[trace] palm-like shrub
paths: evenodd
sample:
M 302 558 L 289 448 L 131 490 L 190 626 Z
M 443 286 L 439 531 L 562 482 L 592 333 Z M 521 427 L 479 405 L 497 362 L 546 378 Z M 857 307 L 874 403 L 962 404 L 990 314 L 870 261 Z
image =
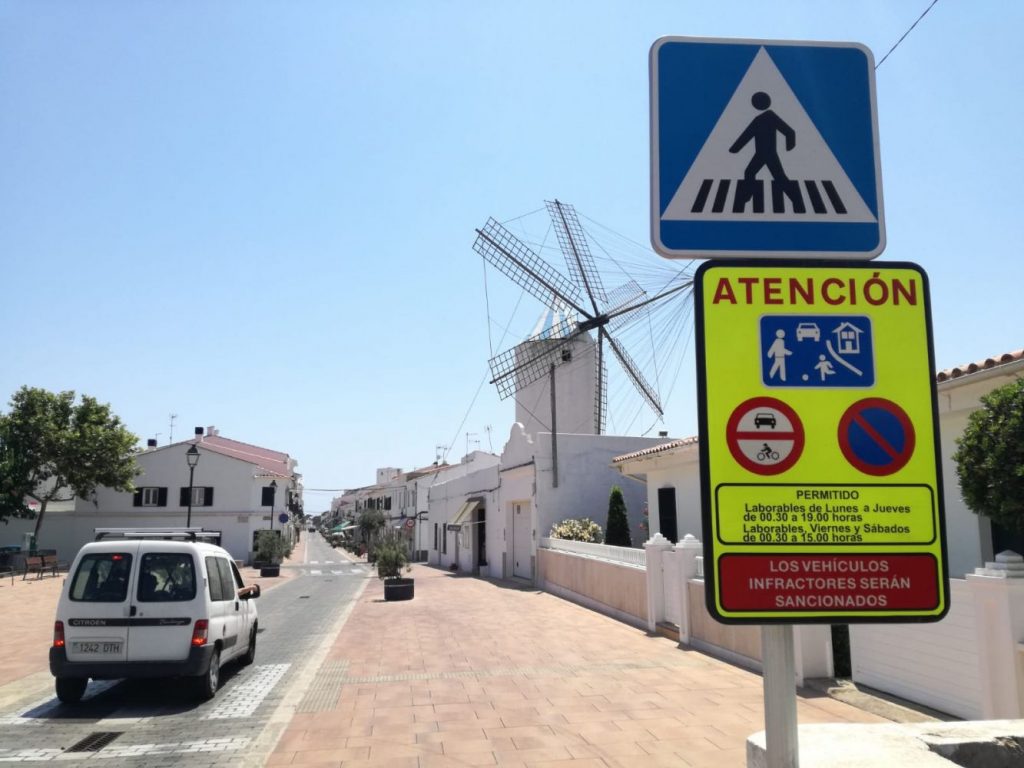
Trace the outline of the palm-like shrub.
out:
M 408 572 L 412 569 L 408 562 L 407 544 L 403 537 L 392 531 L 388 531 L 379 536 L 375 545 L 375 561 L 378 578 L 385 580 L 399 578 L 404 570 Z

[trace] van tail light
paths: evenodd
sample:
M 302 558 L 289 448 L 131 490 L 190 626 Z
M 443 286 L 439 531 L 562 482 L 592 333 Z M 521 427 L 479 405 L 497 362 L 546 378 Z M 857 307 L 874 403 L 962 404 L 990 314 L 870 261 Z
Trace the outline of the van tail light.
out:
M 191 645 L 195 647 L 203 646 L 207 643 L 208 635 L 208 620 L 204 619 L 197 619 L 195 623 L 191 640 Z
M 65 646 L 64 626 L 62 621 L 55 621 L 53 632 L 53 648 L 64 648 Z

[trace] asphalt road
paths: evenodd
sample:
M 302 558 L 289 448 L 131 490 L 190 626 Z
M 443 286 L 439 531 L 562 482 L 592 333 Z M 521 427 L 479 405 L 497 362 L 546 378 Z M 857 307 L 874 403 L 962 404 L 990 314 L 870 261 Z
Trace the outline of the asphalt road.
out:
M 301 696 L 322 656 L 372 572 L 365 565 L 350 563 L 328 546 L 319 535 L 306 533 L 299 545 L 305 554 L 304 564 L 288 566 L 300 572 L 259 597 L 259 631 L 255 664 L 246 668 L 233 663 L 222 668 L 220 690 L 210 702 L 197 702 L 180 680 L 92 681 L 80 705 L 62 706 L 52 694 L 20 710 L 0 713 L 0 762 L 77 764 L 79 760 L 101 760 L 105 766 L 217 766 L 261 765 L 277 731 L 287 723 L 287 716 L 276 712 L 285 699 Z M 89 741 L 101 748 L 88 751 Z

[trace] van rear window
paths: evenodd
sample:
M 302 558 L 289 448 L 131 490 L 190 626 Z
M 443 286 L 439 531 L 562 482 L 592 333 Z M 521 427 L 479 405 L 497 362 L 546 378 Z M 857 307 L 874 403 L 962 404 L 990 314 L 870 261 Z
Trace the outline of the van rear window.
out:
M 128 582 L 131 569 L 132 555 L 127 553 L 96 553 L 83 556 L 74 575 L 69 593 L 70 599 L 74 601 L 93 602 L 123 602 L 127 596 Z
M 193 600 L 196 596 L 196 579 L 193 558 L 189 553 L 146 553 L 142 555 L 139 571 L 139 579 L 137 597 L 140 602 L 168 602 Z

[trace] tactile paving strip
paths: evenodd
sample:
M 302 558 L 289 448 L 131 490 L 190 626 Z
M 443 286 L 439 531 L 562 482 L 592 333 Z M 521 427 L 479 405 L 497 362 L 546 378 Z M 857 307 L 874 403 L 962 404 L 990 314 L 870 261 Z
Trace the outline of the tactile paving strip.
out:
M 337 704 L 342 687 L 346 682 L 350 682 L 346 677 L 348 663 L 345 659 L 340 661 L 325 662 L 316 674 L 310 687 L 295 711 L 302 713 L 329 711 Z

